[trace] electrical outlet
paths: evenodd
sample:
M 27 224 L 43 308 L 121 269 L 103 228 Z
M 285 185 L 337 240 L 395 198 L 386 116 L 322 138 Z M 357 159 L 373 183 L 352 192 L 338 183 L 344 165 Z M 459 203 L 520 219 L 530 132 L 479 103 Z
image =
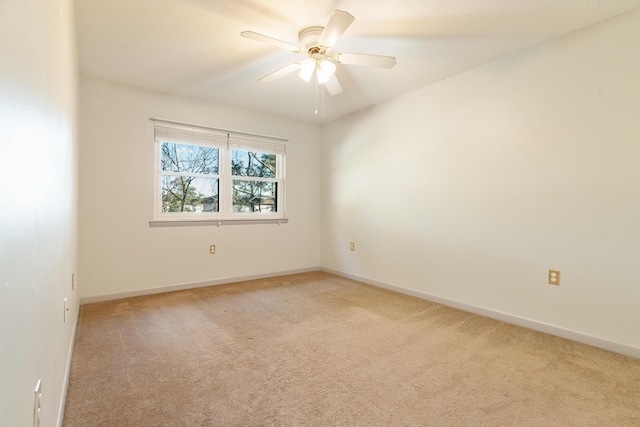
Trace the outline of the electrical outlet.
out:
M 213 255 L 214 254 L 216 253 L 216 246 L 214 245 L 210 245 L 210 251 L 209 253 Z
M 355 251 L 355 244 L 354 242 L 350 242 L 350 251 Z
M 41 380 L 39 379 L 36 386 L 35 391 L 34 405 L 33 424 L 34 427 L 39 427 L 40 423 L 41 414 L 42 394 L 41 386 L 42 384 Z
M 560 284 L 560 271 L 556 270 L 549 270 L 548 273 L 548 284 L 559 286 Z

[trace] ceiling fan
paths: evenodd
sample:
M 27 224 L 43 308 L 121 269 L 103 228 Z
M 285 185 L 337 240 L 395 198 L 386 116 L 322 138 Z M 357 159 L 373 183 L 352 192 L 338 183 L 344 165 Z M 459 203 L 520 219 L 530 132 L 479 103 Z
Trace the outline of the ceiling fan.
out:
M 315 71 L 317 83 L 325 86 L 330 95 L 336 95 L 342 92 L 342 88 L 335 75 L 336 64 L 345 64 L 371 66 L 391 69 L 396 63 L 396 57 L 356 53 L 330 52 L 336 42 L 355 19 L 352 15 L 345 11 L 335 10 L 325 27 L 317 26 L 308 27 L 300 31 L 298 45 L 293 44 L 251 31 L 241 31 L 241 36 L 269 44 L 287 50 L 306 55 L 306 59 L 288 65 L 264 77 L 260 81 L 266 83 L 276 80 L 299 69 L 299 76 L 304 80 L 309 82 Z

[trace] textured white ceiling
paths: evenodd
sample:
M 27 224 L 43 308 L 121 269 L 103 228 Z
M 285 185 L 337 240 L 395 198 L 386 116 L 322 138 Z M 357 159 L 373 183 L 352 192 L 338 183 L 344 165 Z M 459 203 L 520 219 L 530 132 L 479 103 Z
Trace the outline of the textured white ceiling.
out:
M 203 99 L 316 123 L 324 123 L 390 98 L 413 90 L 639 7 L 640 0 L 364 0 L 326 1 L 308 0 L 75 0 L 80 68 L 83 73 L 142 88 Z M 335 51 L 366 53 L 395 56 L 398 64 L 391 70 L 340 64 L 336 73 L 345 91 L 341 95 L 325 97 L 325 116 L 315 114 L 315 84 L 302 81 L 294 72 L 277 81 L 267 84 L 257 81 L 271 72 L 300 59 L 299 55 L 239 36 L 241 31 L 251 30 L 297 45 L 299 30 L 312 25 L 324 26 L 335 9 L 349 11 L 356 19 L 335 45 Z

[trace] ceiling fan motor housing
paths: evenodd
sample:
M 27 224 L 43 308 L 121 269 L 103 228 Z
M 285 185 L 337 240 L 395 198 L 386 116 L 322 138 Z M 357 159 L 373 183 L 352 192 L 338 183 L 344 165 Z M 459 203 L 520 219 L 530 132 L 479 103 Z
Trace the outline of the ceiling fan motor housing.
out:
M 326 48 L 319 45 L 318 42 L 324 28 L 320 26 L 313 26 L 304 29 L 300 31 L 299 36 L 299 43 L 301 52 L 306 52 L 311 55 L 315 53 L 319 53 L 324 54 Z M 310 50 L 314 50 L 316 49 L 318 50 L 313 52 Z

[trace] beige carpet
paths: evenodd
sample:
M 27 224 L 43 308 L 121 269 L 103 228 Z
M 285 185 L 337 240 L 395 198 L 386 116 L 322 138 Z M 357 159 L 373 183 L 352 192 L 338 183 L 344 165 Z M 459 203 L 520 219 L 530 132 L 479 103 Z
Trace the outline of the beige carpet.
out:
M 85 305 L 81 308 L 63 426 L 440 426 L 640 426 L 640 360 L 572 342 L 331 275 L 318 272 Z

